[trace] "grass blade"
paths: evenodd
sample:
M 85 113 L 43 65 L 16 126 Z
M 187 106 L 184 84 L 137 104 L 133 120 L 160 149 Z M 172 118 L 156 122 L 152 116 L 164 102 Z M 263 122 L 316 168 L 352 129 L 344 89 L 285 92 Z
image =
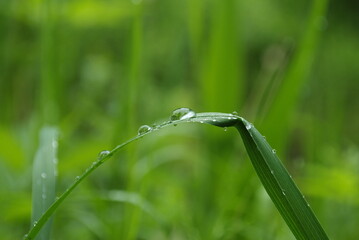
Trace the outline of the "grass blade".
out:
M 198 113 L 196 114 L 188 109 L 182 108 L 180 116 L 175 116 L 175 120 L 171 117 L 172 121 L 167 121 L 153 128 L 147 126 L 146 131 L 141 131 L 139 135 L 117 146 L 111 151 L 104 151 L 100 153 L 97 161 L 93 162 L 91 166 L 80 176 L 76 177 L 74 182 L 47 210 L 40 218 L 37 223 L 24 238 L 28 240 L 32 239 L 36 236 L 42 227 L 71 192 L 92 172 L 101 165 L 122 148 L 146 135 L 168 126 L 175 125 L 186 122 L 205 123 L 221 127 L 236 127 L 241 135 L 244 143 L 253 165 L 263 185 L 277 208 L 296 238 L 302 240 L 310 240 L 314 239 L 321 240 L 327 240 L 327 236 L 313 212 L 289 174 L 276 155 L 274 151 L 259 132 L 254 127 L 254 126 L 241 117 L 235 115 L 222 113 Z
M 33 177 L 32 200 L 32 225 L 35 226 L 37 225 L 37 221 L 41 216 L 54 201 L 55 199 L 55 190 L 57 170 L 57 129 L 52 127 L 43 127 L 40 133 L 40 142 L 39 147 L 34 160 L 33 169 Z M 51 227 L 51 221 L 48 221 L 44 227 L 37 238 L 37 239 L 41 240 L 45 240 L 49 239 Z
M 268 194 L 291 230 L 297 239 L 309 240 L 312 239 L 318 239 L 323 240 L 328 238 L 303 195 L 299 190 L 289 174 L 277 156 L 275 150 L 268 144 L 264 138 L 255 128 L 252 124 L 243 119 L 236 124 L 236 127 L 240 133 L 252 163 L 260 179 Z
M 315 58 L 316 49 L 322 32 L 320 22 L 325 15 L 329 0 L 316 0 L 312 2 L 312 7 L 305 32 L 304 33 L 290 67 L 289 68 L 285 78 L 279 90 L 275 95 L 274 101 L 270 108 L 267 116 L 264 117 L 263 128 L 268 136 L 276 135 L 277 137 L 272 139 L 272 145 L 281 150 L 285 145 L 285 141 L 289 132 L 285 130 L 290 124 L 293 113 L 297 106 L 299 97 L 304 85 L 308 79 L 314 58 Z

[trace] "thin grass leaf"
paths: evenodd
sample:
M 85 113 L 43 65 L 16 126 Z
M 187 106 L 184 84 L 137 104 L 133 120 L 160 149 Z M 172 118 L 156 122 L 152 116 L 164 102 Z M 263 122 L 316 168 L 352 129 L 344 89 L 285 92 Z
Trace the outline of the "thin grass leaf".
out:
M 53 127 L 45 127 L 41 129 L 40 136 L 40 141 L 37 153 L 34 160 L 33 169 L 32 203 L 32 225 L 35 226 L 37 225 L 37 221 L 55 200 L 56 174 L 57 176 L 57 129 Z M 36 239 L 41 240 L 45 240 L 49 239 L 51 228 L 51 221 L 48 221 Z
M 299 97 L 304 85 L 308 79 L 315 55 L 317 46 L 319 42 L 322 31 L 321 28 L 321 22 L 326 13 L 326 10 L 328 6 L 328 0 L 316 0 L 311 2 L 312 5 L 310 14 L 305 31 L 299 45 L 292 62 L 278 92 L 274 94 L 275 96 L 274 101 L 270 107 L 268 115 L 265 118 L 263 124 L 263 129 L 265 129 L 268 136 L 274 135 L 278 136 L 272 140 L 272 144 L 280 149 L 285 148 L 285 141 L 288 135 L 286 129 L 289 126 L 293 113 L 297 106 Z
M 267 192 L 280 213 L 295 236 L 298 239 L 308 240 L 313 239 L 323 240 L 328 238 L 306 200 L 277 156 L 275 150 L 271 148 L 271 147 L 260 133 L 256 129 L 252 124 L 243 119 L 236 124 L 236 127 L 240 133 L 255 170 Z
M 253 125 L 237 115 L 220 113 L 197 113 L 185 108 L 175 110 L 170 120 L 163 123 L 153 128 L 146 126 L 146 130 L 143 125 L 137 136 L 116 147 L 111 151 L 104 151 L 99 154 L 99 158 L 80 176 L 76 177 L 74 182 L 49 208 L 39 220 L 37 225 L 33 227 L 25 237 L 25 239 L 33 239 L 42 227 L 66 198 L 77 186 L 81 182 L 93 171 L 101 165 L 117 152 L 130 143 L 141 138 L 146 135 L 168 126 L 175 125 L 186 122 L 205 123 L 221 127 L 236 127 L 240 133 L 253 165 L 263 185 L 277 208 L 296 238 L 302 240 L 324 240 L 329 239 L 308 204 L 288 173 L 276 155 L 274 151 L 259 132 L 255 129 Z

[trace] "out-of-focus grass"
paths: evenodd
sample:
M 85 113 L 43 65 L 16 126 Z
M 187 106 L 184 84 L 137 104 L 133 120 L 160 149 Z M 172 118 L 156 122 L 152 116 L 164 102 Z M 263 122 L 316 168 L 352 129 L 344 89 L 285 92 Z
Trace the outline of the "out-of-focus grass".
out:
M 357 63 L 358 33 L 354 8 L 342 3 L 331 2 L 327 16 L 320 17 L 323 27 L 316 51 L 299 43 L 311 29 L 307 26 L 312 6 L 309 2 L 259 1 L 255 3 L 251 1 L 141 1 L 102 1 L 93 0 L 69 1 L 51 1 L 57 11 L 50 11 L 51 22 L 43 22 L 45 1 L 0 1 L 0 170 L 1 174 L 0 209 L 4 217 L 0 221 L 2 239 L 17 239 L 27 231 L 31 214 L 31 165 L 36 150 L 38 132 L 45 119 L 57 122 L 60 130 L 58 191 L 62 191 L 88 164 L 98 152 L 121 142 L 129 135 L 135 134 L 138 126 L 156 121 L 177 107 L 187 106 L 199 111 L 237 111 L 257 124 L 257 113 L 263 105 L 270 115 L 274 110 L 263 95 L 272 93 L 265 82 L 280 83 L 288 79 L 284 73 L 294 71 L 296 55 L 300 49 L 313 59 L 311 70 L 291 75 L 293 80 L 307 73 L 307 79 L 299 89 L 289 85 L 297 93 L 287 97 L 295 99 L 295 109 L 287 98 L 273 93 L 272 98 L 282 98 L 278 105 L 289 105 L 285 113 L 272 116 L 284 119 L 299 119 L 291 122 L 284 133 L 258 124 L 276 148 L 281 148 L 280 142 L 287 139 L 283 153 L 287 152 L 288 166 L 300 182 L 329 235 L 339 239 L 357 239 L 357 197 L 354 192 L 344 191 L 357 176 L 358 134 L 357 93 L 359 89 Z M 238 159 L 231 154 L 244 156 L 240 145 L 235 145 L 236 153 L 228 152 L 225 146 L 234 135 L 229 131 L 223 139 L 223 147 L 213 147 L 211 138 L 221 130 L 209 128 L 204 132 L 209 140 L 205 143 L 198 141 L 196 132 L 202 134 L 202 130 L 194 127 L 184 130 L 179 126 L 175 129 L 161 134 L 169 136 L 145 140 L 135 148 L 119 155 L 118 159 L 100 169 L 76 192 L 56 215 L 53 227 L 54 239 L 94 238 L 112 239 L 126 227 L 129 206 L 116 202 L 110 203 L 96 197 L 108 190 L 129 190 L 129 175 L 135 178 L 139 163 L 162 163 L 131 185 L 132 192 L 139 192 L 165 219 L 165 223 L 160 223 L 146 214 L 140 214 L 132 226 L 130 236 L 153 239 L 287 239 L 291 236 L 260 187 L 247 160 L 221 161 L 225 159 Z M 322 184 L 321 178 L 313 175 L 313 170 L 320 170 L 320 176 L 331 176 L 338 185 Z M 342 228 L 338 226 L 332 211 L 333 207 L 341 210 L 334 215 L 347 224 Z M 338 170 L 340 174 L 332 174 L 338 165 L 351 167 Z M 132 117 L 133 125 L 119 128 Z M 320 185 L 335 190 L 319 192 Z M 54 109 L 41 107 L 55 101 Z M 140 26 L 135 23 L 139 12 L 141 8 Z M 350 171 L 347 179 L 343 181 L 343 173 Z M 312 188 L 308 187 L 308 179 L 312 180 Z M 222 102 L 216 101 L 219 97 L 226 100 Z

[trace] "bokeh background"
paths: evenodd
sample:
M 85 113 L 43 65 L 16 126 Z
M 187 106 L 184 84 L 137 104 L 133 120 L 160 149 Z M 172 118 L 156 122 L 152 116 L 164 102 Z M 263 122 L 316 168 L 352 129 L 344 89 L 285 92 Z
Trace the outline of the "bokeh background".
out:
M 138 126 L 159 123 L 169 118 L 171 111 L 179 107 L 188 107 L 196 111 L 236 112 L 256 125 L 275 149 L 302 190 L 331 239 L 358 239 L 359 211 L 359 97 L 359 5 L 357 1 L 338 1 L 318 0 L 309 1 L 189 0 L 178 1 L 161 0 L 1 0 L 0 7 L 0 239 L 19 239 L 29 230 L 31 214 L 31 176 L 33 159 L 38 146 L 40 128 L 49 125 L 59 128 L 59 171 L 57 189 L 58 195 L 96 159 L 98 152 L 112 148 L 137 134 Z M 184 124 L 149 135 L 128 147 L 94 172 L 65 202 L 56 212 L 51 239 L 294 239 L 256 177 L 237 132 L 203 125 Z

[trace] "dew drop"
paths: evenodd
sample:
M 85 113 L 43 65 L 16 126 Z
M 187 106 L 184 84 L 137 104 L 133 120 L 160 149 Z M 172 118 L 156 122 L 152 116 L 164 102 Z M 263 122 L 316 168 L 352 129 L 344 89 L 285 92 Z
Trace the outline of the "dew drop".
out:
M 76 176 L 75 179 L 77 182 L 80 178 L 80 176 Z
M 286 194 L 285 191 L 283 189 L 282 193 L 285 197 Z
M 272 169 L 271 172 L 272 176 L 274 173 L 274 171 Z
M 224 131 L 226 132 L 228 130 L 227 127 L 224 127 Z
M 58 142 L 54 139 L 53 138 L 52 145 L 53 148 L 57 148 L 58 146 Z
M 41 172 L 41 178 L 46 179 L 47 175 L 44 171 L 42 174 Z
M 33 226 L 35 227 L 37 225 L 37 221 L 34 221 Z
M 23 239 L 27 239 L 28 238 L 28 234 L 25 234 L 23 238 Z
M 98 154 L 98 160 L 100 160 L 107 156 L 109 153 L 110 155 L 110 151 L 106 150 L 102 151 Z
M 275 154 L 276 154 L 276 150 L 274 149 L 272 149 L 272 153 Z
M 42 199 L 46 199 L 46 194 L 44 192 L 42 195 Z
M 178 108 L 172 112 L 172 114 L 170 118 L 171 121 L 179 120 L 183 120 L 192 118 L 196 116 L 196 113 L 192 110 L 188 108 Z
M 151 127 L 147 125 L 143 125 L 139 127 L 138 131 L 138 135 L 142 135 L 147 133 L 151 131 L 152 131 L 152 127 Z
M 245 126 L 247 130 L 250 130 L 251 129 L 253 125 L 251 123 L 247 122 L 245 122 Z
M 234 111 L 233 110 L 232 115 L 238 116 L 238 112 Z

